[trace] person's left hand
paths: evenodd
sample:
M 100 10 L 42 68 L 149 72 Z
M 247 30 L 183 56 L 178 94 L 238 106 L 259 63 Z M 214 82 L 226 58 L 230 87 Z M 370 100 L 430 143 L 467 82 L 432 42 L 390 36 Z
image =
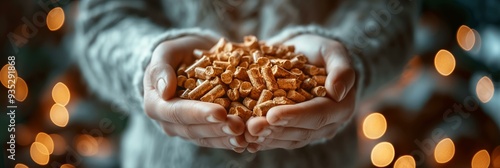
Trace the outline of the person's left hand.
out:
M 284 45 L 294 45 L 297 52 L 305 54 L 308 58 L 309 63 L 322 67 L 326 67 L 327 73 L 327 78 L 325 84 L 327 95 L 326 97 L 317 97 L 308 101 L 292 105 L 284 105 L 275 107 L 269 110 L 266 117 L 254 117 L 248 120 L 246 124 L 248 129 L 245 133 L 245 140 L 250 143 L 247 148 L 248 151 L 253 153 L 258 151 L 278 148 L 293 149 L 302 147 L 316 140 L 333 138 L 337 132 L 339 127 L 348 121 L 352 117 L 355 103 L 356 89 L 353 88 L 355 81 L 355 72 L 353 67 L 350 63 L 345 47 L 337 41 L 314 35 L 300 35 L 285 42 Z

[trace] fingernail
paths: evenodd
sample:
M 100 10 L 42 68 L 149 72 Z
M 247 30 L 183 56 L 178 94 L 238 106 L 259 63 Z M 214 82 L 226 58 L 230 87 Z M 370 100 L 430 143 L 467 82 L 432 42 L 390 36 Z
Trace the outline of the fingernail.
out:
M 238 153 L 240 153 L 244 152 L 245 148 L 233 148 L 233 152 L 234 151 Z
M 288 125 L 288 120 L 280 120 L 276 122 L 272 125 L 285 126 L 287 123 Z
M 208 121 L 214 123 L 223 122 L 217 119 L 212 115 L 210 115 L 205 119 Z
M 270 135 L 271 134 L 271 130 L 267 128 L 264 129 L 256 135 L 260 136 L 265 137 L 266 137 Z
M 224 126 L 223 125 L 222 130 L 223 132 L 229 135 L 237 135 L 235 132 L 230 129 L 228 125 Z
M 257 140 L 254 142 L 260 143 L 264 142 L 265 138 L 261 136 L 259 136 Z
M 255 153 L 259 151 L 261 147 L 262 146 L 258 145 L 255 147 L 249 147 L 248 150 L 250 153 Z
M 236 146 L 234 147 L 239 147 L 240 146 L 237 141 L 235 137 L 231 137 L 229 140 L 231 145 Z
M 163 78 L 159 78 L 161 79 L 158 79 L 156 88 L 158 92 L 158 94 L 162 97 L 164 91 L 166 86 L 166 83 L 164 79 Z
M 344 99 L 346 92 L 346 87 L 342 82 L 338 82 L 334 84 L 334 99 L 338 102 L 339 102 Z

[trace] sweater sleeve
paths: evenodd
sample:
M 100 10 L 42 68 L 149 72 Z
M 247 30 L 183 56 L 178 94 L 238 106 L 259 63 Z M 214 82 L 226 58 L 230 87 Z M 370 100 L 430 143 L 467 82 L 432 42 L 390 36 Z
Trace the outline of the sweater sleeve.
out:
M 79 18 L 76 24 L 76 37 L 75 48 L 78 54 L 77 59 L 80 68 L 84 77 L 92 92 L 106 101 L 109 101 L 123 110 L 129 112 L 143 112 L 143 88 L 142 83 L 144 71 L 149 62 L 153 51 L 156 46 L 163 41 L 187 35 L 197 35 L 209 38 L 216 38 L 215 33 L 197 28 L 179 29 L 170 26 L 170 21 L 162 16 L 159 2 L 152 0 L 137 1 L 131 0 L 87 0 L 81 2 Z
M 409 59 L 412 52 L 413 31 L 416 20 L 416 14 L 418 5 L 418 1 L 404 0 L 400 1 L 394 0 L 373 0 L 369 1 L 359 0 L 344 0 L 330 14 L 325 24 L 321 25 L 306 25 L 289 27 L 273 38 L 273 42 L 281 42 L 301 34 L 314 34 L 333 39 L 342 43 L 346 48 L 350 56 L 352 64 L 355 68 L 357 75 L 358 94 L 363 97 L 373 92 L 382 85 L 393 79 L 401 72 L 405 64 Z

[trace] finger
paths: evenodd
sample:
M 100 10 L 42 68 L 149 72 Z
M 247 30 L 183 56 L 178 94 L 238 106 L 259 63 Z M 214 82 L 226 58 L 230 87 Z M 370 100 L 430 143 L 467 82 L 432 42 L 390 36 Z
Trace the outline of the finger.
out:
M 251 136 L 257 136 L 255 137 L 262 136 L 266 136 L 270 134 L 270 130 L 268 129 L 264 129 L 266 128 L 270 125 L 269 124 L 266 118 L 267 117 L 251 117 L 247 122 L 247 127 L 248 131 Z
M 182 63 L 190 63 L 194 60 L 193 53 L 193 49 L 208 49 L 215 42 L 208 38 L 204 38 L 196 36 L 185 36 L 177 39 L 163 42 L 157 47 L 153 53 L 151 62 L 161 62 L 167 64 L 174 65 L 173 69 L 174 68 Z
M 164 122 L 162 124 L 163 129 L 170 135 L 177 136 L 187 139 L 212 138 L 210 137 L 238 136 L 243 134 L 245 126 L 240 117 L 234 116 L 229 116 L 226 122 L 220 123 L 211 124 L 189 125 L 185 125 L 175 124 Z
M 245 150 L 245 148 L 233 148 L 233 152 L 234 151 L 237 153 L 243 153 Z
M 225 137 L 207 138 L 203 138 L 191 140 L 191 142 L 192 142 L 200 146 L 205 147 L 215 148 L 228 149 L 243 148 L 247 147 L 248 143 L 245 141 L 243 136 L 238 136 L 234 137 Z
M 331 97 L 338 102 L 342 101 L 346 97 L 347 93 L 351 90 L 354 85 L 355 81 L 355 71 L 352 67 L 350 60 L 346 51 L 345 50 L 344 46 L 339 43 L 335 43 L 336 45 L 332 46 L 328 46 L 322 45 L 321 53 L 326 63 L 326 69 L 328 74 L 326 79 L 325 86 L 327 90 L 328 96 Z
M 275 107 L 270 109 L 267 114 L 266 118 L 270 125 L 277 126 L 295 127 L 298 128 L 312 129 L 316 130 L 326 125 L 336 122 L 342 122 L 346 120 L 351 117 L 353 113 L 354 105 L 355 92 L 350 92 L 347 97 L 345 101 L 340 102 L 336 102 L 328 98 L 324 97 L 317 97 L 305 102 L 300 103 L 292 105 L 284 105 Z
M 255 153 L 261 149 L 262 147 L 261 145 L 254 143 L 249 143 L 247 147 L 247 150 L 251 153 Z
M 294 149 L 302 147 L 303 147 L 311 142 L 309 141 L 293 141 L 283 140 L 271 139 L 267 139 L 263 142 L 258 144 L 261 146 L 259 150 L 266 150 L 278 148 L 287 149 Z
M 273 132 L 265 138 L 266 140 L 269 139 L 283 140 L 286 141 L 286 140 L 291 141 L 312 141 L 323 138 L 330 139 L 336 134 L 337 130 L 339 124 L 335 123 L 324 126 L 318 130 L 315 130 L 299 128 L 289 127 L 273 126 L 267 127 Z
M 200 124 L 217 123 L 225 121 L 227 117 L 227 113 L 223 107 L 217 104 L 198 101 L 192 100 L 187 100 L 178 98 L 174 98 L 170 100 L 165 101 L 157 97 L 155 98 L 146 98 L 145 101 L 146 111 L 149 117 L 159 120 L 176 124 Z
M 167 100 L 173 97 L 175 94 L 177 83 L 176 75 L 173 69 L 170 65 L 157 62 L 152 63 L 146 68 L 143 83 L 144 88 L 145 92 L 145 98 L 155 99 L 160 98 Z
M 260 137 L 251 135 L 247 130 L 244 134 L 245 140 L 246 141 L 250 143 L 259 143 L 264 141 L 265 139 L 264 137 Z

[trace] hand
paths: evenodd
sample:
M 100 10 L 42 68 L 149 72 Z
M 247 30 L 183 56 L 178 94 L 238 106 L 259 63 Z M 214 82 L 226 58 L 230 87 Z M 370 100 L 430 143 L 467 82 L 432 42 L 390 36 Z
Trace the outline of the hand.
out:
M 342 44 L 336 41 L 313 35 L 300 35 L 285 42 L 284 45 L 294 45 L 297 52 L 303 53 L 307 56 L 310 63 L 317 66 L 326 67 L 328 73 L 325 85 L 327 92 L 327 97 L 317 97 L 312 100 L 292 105 L 284 105 L 275 107 L 269 110 L 266 117 L 255 117 L 248 120 L 247 123 L 248 132 L 245 133 L 246 140 L 250 143 L 247 148 L 249 152 L 256 152 L 262 150 L 280 148 L 289 149 L 300 148 L 316 140 L 333 138 L 337 132 L 340 126 L 347 122 L 352 117 L 355 103 L 356 90 L 353 86 L 355 82 L 355 72 L 349 61 L 348 55 Z
M 243 135 L 245 129 L 245 125 L 239 116 L 228 116 L 224 108 L 218 104 L 208 103 L 199 101 L 180 99 L 175 96 L 177 85 L 177 78 L 175 69 L 183 63 L 190 65 L 194 60 L 193 49 L 207 49 L 212 46 L 215 42 L 207 39 L 195 36 L 187 36 L 172 40 L 163 42 L 155 48 L 151 61 L 146 69 L 143 82 L 144 86 L 144 99 L 145 113 L 151 118 L 159 123 L 167 135 L 172 136 L 177 136 L 201 146 L 215 148 L 232 149 L 237 152 L 243 152 L 247 145 Z

